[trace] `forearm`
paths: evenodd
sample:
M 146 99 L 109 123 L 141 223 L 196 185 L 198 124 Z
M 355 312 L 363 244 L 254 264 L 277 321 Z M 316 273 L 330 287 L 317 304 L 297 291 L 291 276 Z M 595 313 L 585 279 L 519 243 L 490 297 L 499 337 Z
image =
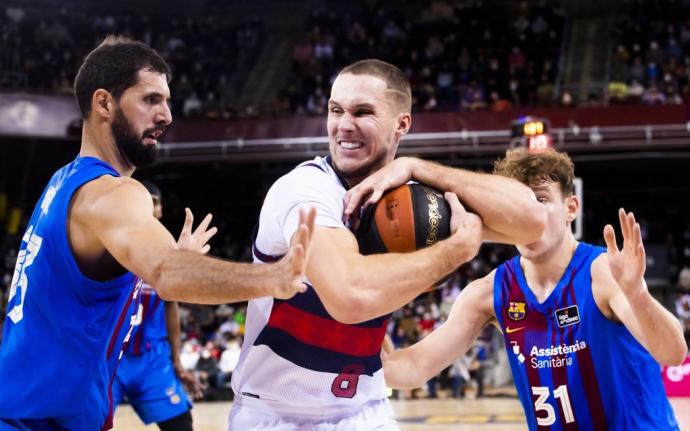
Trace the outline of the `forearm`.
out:
M 236 263 L 210 257 L 202 256 L 195 252 L 180 250 L 171 250 L 159 258 L 159 262 L 153 275 L 153 281 L 145 280 L 155 287 L 162 299 L 169 301 L 174 301 L 203 304 L 218 304 L 250 300 L 268 295 L 272 283 L 280 282 L 275 264 L 259 265 L 244 263 Z
M 180 341 L 180 334 L 179 307 L 177 302 L 165 301 L 165 313 L 167 336 L 170 347 L 171 357 L 173 364 L 180 364 L 179 356 L 181 348 Z
M 682 326 L 676 317 L 655 300 L 646 288 L 625 295 L 638 324 L 638 329 L 642 338 L 641 342 L 658 362 L 664 365 L 680 365 L 687 355 L 687 346 L 685 342 Z
M 509 239 L 514 243 L 528 243 L 537 240 L 544 229 L 546 218 L 545 208 L 536 200 L 533 192 L 527 186 L 509 178 L 448 167 L 432 162 L 416 159 L 411 159 L 411 172 L 414 179 L 420 182 L 445 191 L 451 191 L 458 195 L 461 202 L 480 216 L 487 227 Z
M 345 323 L 357 323 L 375 318 L 393 312 L 409 302 L 461 265 L 472 258 L 472 254 L 463 252 L 446 240 L 435 245 L 412 253 L 392 253 L 364 256 L 357 254 L 350 256 L 344 270 L 340 275 L 335 277 L 331 274 L 322 274 L 324 280 L 328 280 L 328 286 L 314 285 L 329 312 L 335 319 Z M 329 272 L 331 268 L 322 268 L 323 273 Z M 319 288 L 325 287 L 327 292 Z

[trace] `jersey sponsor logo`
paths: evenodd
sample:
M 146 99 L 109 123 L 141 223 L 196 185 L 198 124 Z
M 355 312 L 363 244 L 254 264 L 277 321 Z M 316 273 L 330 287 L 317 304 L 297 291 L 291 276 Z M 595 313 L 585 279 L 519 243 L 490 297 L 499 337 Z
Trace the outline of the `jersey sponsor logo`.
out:
M 509 334 L 517 332 L 521 330 L 525 329 L 525 327 L 522 327 L 512 328 L 508 326 L 506 328 L 506 333 Z
M 526 302 L 515 302 L 511 301 L 509 304 L 508 315 L 511 319 L 516 321 L 520 320 L 524 318 L 526 313 Z
M 540 369 L 545 368 L 555 368 L 567 366 L 571 366 L 573 363 L 572 355 L 578 351 L 587 348 L 586 342 L 577 340 L 574 343 L 569 345 L 568 344 L 552 345 L 548 347 L 542 348 L 535 346 L 532 347 L 529 353 L 529 363 L 532 368 Z M 518 342 L 511 342 L 513 353 L 521 364 L 525 362 L 526 358 L 522 353 Z
M 555 316 L 559 327 L 564 327 L 575 324 L 580 322 L 579 312 L 577 304 L 569 307 L 562 308 L 555 311 Z

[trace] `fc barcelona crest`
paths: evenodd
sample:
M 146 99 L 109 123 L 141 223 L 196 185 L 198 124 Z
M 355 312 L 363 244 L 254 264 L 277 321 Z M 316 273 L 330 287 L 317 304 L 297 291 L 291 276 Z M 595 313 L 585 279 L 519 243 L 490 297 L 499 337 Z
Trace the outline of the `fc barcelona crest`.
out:
M 508 315 L 511 319 L 516 321 L 524 318 L 526 313 L 525 309 L 526 303 L 522 302 L 512 302 L 512 300 L 509 304 Z

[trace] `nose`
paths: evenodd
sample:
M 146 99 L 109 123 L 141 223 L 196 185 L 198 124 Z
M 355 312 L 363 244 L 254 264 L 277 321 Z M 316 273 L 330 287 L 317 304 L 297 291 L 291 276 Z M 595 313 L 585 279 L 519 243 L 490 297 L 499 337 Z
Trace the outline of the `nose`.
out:
M 162 103 L 161 110 L 157 114 L 155 120 L 155 124 L 162 124 L 167 125 L 171 124 L 172 120 L 172 116 L 169 105 L 166 103 Z
M 340 118 L 338 122 L 338 132 L 346 132 L 354 130 L 355 127 L 354 118 L 349 112 L 345 112 Z

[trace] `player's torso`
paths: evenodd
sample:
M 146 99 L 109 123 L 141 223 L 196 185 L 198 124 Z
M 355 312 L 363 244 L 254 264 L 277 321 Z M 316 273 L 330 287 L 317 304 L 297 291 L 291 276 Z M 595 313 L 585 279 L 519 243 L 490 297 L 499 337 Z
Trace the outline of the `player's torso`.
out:
M 365 403 L 386 398 L 380 359 L 380 348 L 385 332 L 388 316 L 355 325 L 345 325 L 331 318 L 313 289 L 310 285 L 307 291 L 288 300 L 266 298 L 250 301 L 247 314 L 245 337 L 239 362 L 233 374 L 233 388 L 243 402 L 260 409 L 268 409 L 277 414 L 307 417 L 330 417 L 356 410 Z M 276 260 L 287 251 L 288 245 L 280 223 L 270 216 L 281 212 L 270 191 L 264 204 L 254 246 L 255 262 L 270 262 Z M 292 172 L 305 172 L 308 182 L 321 181 L 320 185 L 339 207 L 326 209 L 335 217 L 340 218 L 345 190 L 332 170 L 321 158 L 299 168 Z M 338 227 L 334 221 L 331 227 Z
M 22 240 L 10 292 L 0 357 L 0 417 L 27 418 L 78 415 L 83 405 L 90 404 L 95 416 L 103 415 L 107 407 L 107 388 L 111 369 L 108 359 L 117 356 L 117 340 L 112 335 L 119 332 L 117 326 L 129 324 L 129 317 L 123 314 L 126 303 L 131 300 L 135 277 L 128 273 L 107 282 L 98 282 L 85 277 L 80 271 L 70 249 L 66 231 L 69 204 L 75 190 L 85 183 L 103 175 L 118 175 L 112 168 L 98 160 L 90 158 L 78 158 L 54 174 L 37 204 Z M 46 381 L 56 382 L 48 392 L 45 386 Z M 73 424 L 78 429 L 78 417 Z
M 496 272 L 494 284 L 494 306 L 498 321 L 501 326 L 514 379 L 531 430 L 580 430 L 645 429 L 644 424 L 654 424 L 655 429 L 676 429 L 675 420 L 665 418 L 670 408 L 663 391 L 658 365 L 623 325 L 606 319 L 597 306 L 592 292 L 591 275 L 591 263 L 602 253 L 602 249 L 581 243 L 560 280 L 550 295 L 540 304 L 528 286 L 519 262 L 519 256 L 503 264 Z

